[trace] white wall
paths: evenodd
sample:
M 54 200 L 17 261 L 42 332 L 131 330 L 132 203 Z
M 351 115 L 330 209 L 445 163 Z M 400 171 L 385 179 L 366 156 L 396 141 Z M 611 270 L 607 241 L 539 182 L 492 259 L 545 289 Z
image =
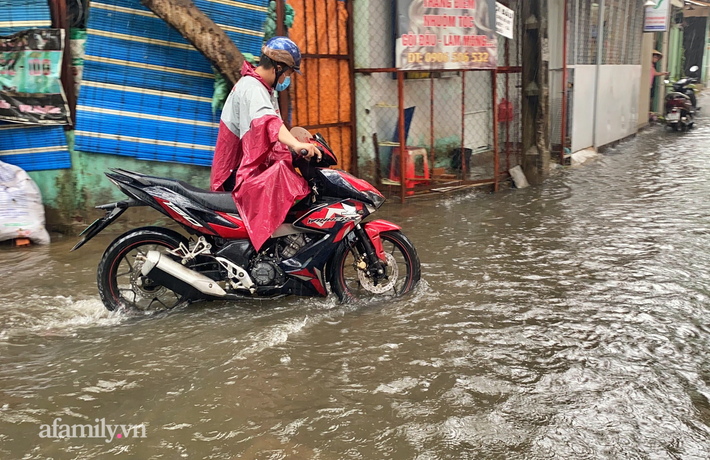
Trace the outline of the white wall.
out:
M 574 72 L 573 107 L 572 136 L 572 153 L 594 145 L 594 134 L 593 130 L 594 120 L 594 102 L 596 91 L 596 65 L 576 65 Z
M 602 146 L 636 133 L 638 128 L 639 110 L 639 92 L 641 80 L 641 65 L 604 65 L 599 67 L 597 101 L 595 146 Z
M 637 132 L 639 124 L 639 114 L 640 108 L 639 99 L 641 84 L 641 65 L 631 65 L 599 66 L 599 91 L 596 90 L 596 65 L 575 66 L 575 76 L 573 101 L 572 152 L 593 146 L 599 147 L 624 138 Z M 597 101 L 596 115 L 594 111 L 595 96 Z M 596 117 L 596 134 L 593 128 Z

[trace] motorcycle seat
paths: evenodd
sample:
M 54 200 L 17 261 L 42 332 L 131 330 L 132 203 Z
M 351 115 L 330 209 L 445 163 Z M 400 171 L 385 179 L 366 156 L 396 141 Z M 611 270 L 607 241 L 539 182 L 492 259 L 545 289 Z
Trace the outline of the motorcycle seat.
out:
M 158 177 L 116 168 L 111 171 L 133 178 L 145 185 L 150 185 L 161 186 L 186 197 L 211 210 L 225 212 L 238 215 L 238 211 L 233 198 L 230 192 L 213 192 L 195 187 L 185 182 L 173 179 Z
M 238 215 L 238 211 L 231 192 L 213 192 L 195 187 L 183 181 L 176 181 L 177 187 L 175 191 L 193 200 L 209 209 Z

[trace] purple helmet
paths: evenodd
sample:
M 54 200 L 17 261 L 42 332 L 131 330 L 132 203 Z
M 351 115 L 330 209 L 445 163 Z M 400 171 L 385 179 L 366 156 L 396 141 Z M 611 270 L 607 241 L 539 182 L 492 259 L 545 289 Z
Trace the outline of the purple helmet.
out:
M 282 63 L 291 68 L 300 74 L 301 54 L 299 47 L 291 40 L 286 37 L 278 36 L 270 39 L 262 48 L 262 53 L 274 61 L 280 63 Z

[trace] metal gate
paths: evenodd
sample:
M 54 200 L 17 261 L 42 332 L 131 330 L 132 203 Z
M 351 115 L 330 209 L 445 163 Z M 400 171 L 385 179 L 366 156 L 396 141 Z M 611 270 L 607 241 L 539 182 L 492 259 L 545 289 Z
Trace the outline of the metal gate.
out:
M 352 0 L 290 0 L 289 3 L 295 10 L 294 24 L 290 30 L 290 38 L 294 40 L 302 50 L 303 62 L 301 67 L 303 75 L 294 77 L 292 92 L 291 118 L 293 126 L 302 126 L 312 132 L 320 132 L 325 138 L 338 157 L 339 167 L 357 175 L 357 159 L 354 147 L 354 111 L 353 58 L 352 33 L 353 29 Z
M 361 160 L 371 159 L 371 164 L 361 163 L 363 174 L 371 171 L 375 182 L 386 194 L 399 195 L 401 202 L 407 198 L 442 193 L 483 185 L 498 187 L 499 181 L 507 179 L 507 170 L 518 163 L 521 143 L 521 42 L 523 20 L 519 17 L 523 0 L 501 0 L 516 12 L 516 32 L 512 41 L 498 36 L 497 69 L 441 70 L 422 72 L 401 71 L 394 67 L 395 40 L 392 30 L 395 14 L 392 2 L 358 2 L 354 4 L 355 22 L 354 36 L 357 146 Z

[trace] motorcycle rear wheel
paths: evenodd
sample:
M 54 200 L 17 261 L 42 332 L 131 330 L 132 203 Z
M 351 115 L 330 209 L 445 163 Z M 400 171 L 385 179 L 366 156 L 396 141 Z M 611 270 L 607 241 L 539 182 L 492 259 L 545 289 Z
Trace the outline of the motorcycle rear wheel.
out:
M 336 251 L 331 264 L 332 268 L 330 281 L 331 287 L 340 300 L 345 303 L 352 301 L 372 299 L 377 296 L 386 296 L 399 297 L 413 290 L 419 282 L 421 275 L 420 261 L 413 245 L 405 235 L 398 231 L 382 232 L 380 235 L 387 258 L 397 264 L 396 276 L 395 280 L 380 281 L 385 283 L 394 281 L 390 289 L 381 293 L 372 292 L 362 281 L 363 277 L 357 265 L 359 258 L 353 248 L 344 242 Z M 391 266 L 387 266 L 387 273 L 389 277 L 395 273 Z
M 162 286 L 156 285 L 151 280 L 140 273 L 142 262 L 135 257 L 139 254 L 145 256 L 149 250 L 157 250 L 164 253 L 171 249 L 176 249 L 182 243 L 188 246 L 188 241 L 183 235 L 171 230 L 158 227 L 144 227 L 124 233 L 111 243 L 104 253 L 98 267 L 97 276 L 97 281 L 100 297 L 105 307 L 110 311 L 121 310 L 146 312 L 170 309 L 182 306 L 189 303 L 184 297 Z

